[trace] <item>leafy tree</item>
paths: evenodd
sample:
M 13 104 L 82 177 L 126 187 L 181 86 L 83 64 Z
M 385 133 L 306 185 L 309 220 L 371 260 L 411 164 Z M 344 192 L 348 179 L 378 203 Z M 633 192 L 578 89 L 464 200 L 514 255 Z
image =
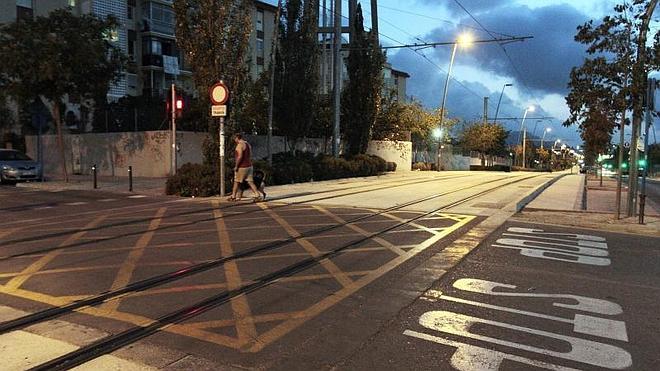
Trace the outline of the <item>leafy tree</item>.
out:
M 625 110 L 632 110 L 633 143 L 636 141 L 643 113 L 648 72 L 660 67 L 660 36 L 655 33 L 653 47 L 648 47 L 647 42 L 650 21 L 658 0 L 634 0 L 614 7 L 615 14 L 606 16 L 598 26 L 590 21 L 579 27 L 575 40 L 588 46 L 586 51 L 595 57 L 586 59 L 584 64 L 572 71 L 569 86 L 572 90 L 567 100 L 571 114 L 565 125 L 578 124 L 584 138 L 600 132 L 599 139 L 607 136 L 611 133 L 615 116 L 621 121 L 625 120 Z M 632 204 L 636 183 L 632 183 L 628 200 L 628 213 L 632 213 Z M 608 121 L 608 125 L 594 126 L 597 122 L 592 119 L 597 116 Z M 594 151 L 598 146 L 592 139 L 592 147 L 587 151 Z M 632 161 L 636 160 L 636 151 L 633 146 Z M 631 171 L 631 177 L 636 177 L 636 166 Z M 588 155 L 594 157 L 595 151 Z
M 394 94 L 386 94 L 381 101 L 381 108 L 378 113 L 372 132 L 372 138 L 376 140 L 408 140 L 408 132 L 414 141 L 418 141 L 431 138 L 433 129 L 437 127 L 440 120 L 439 111 L 429 111 L 424 108 L 419 101 L 414 100 L 410 102 L 402 102 L 396 98 Z
M 268 127 L 268 78 L 269 74 L 267 71 L 259 75 L 258 79 L 254 81 L 248 78 L 241 92 L 240 101 L 241 101 L 240 108 L 234 112 L 235 117 L 236 131 L 263 135 L 267 133 Z
M 371 132 L 378 114 L 383 83 L 382 68 L 385 61 L 385 57 L 377 42 L 377 38 L 373 31 L 367 33 L 364 29 L 361 4 L 358 4 L 356 11 L 350 43 L 350 50 L 347 63 L 348 83 L 342 94 L 342 116 L 343 131 L 347 146 L 346 151 L 348 155 L 365 154 L 371 136 Z
M 201 107 L 210 107 L 208 91 L 211 86 L 220 80 L 224 81 L 230 91 L 230 97 L 241 97 L 243 88 L 242 83 L 246 81 L 247 69 L 246 60 L 248 52 L 250 34 L 252 29 L 250 11 L 252 0 L 174 0 L 173 6 L 176 16 L 177 45 L 183 50 L 186 59 L 190 64 Z M 209 117 L 208 128 L 209 133 L 204 150 L 206 162 L 219 168 L 218 153 L 219 149 L 218 122 Z M 228 124 L 230 128 L 236 123 L 232 115 L 233 109 L 229 106 Z
M 118 25 L 115 18 L 109 17 L 104 20 L 91 15 L 76 16 L 64 8 L 52 12 L 46 17 L 40 16 L 33 19 L 23 20 L 7 24 L 0 29 L 0 89 L 4 90 L 22 106 L 39 96 L 49 108 L 56 124 L 63 176 L 68 182 L 68 175 L 65 163 L 62 133 L 62 113 L 61 106 L 66 96 L 81 101 L 89 99 L 104 100 L 111 83 L 117 81 L 121 69 L 127 59 L 121 53 L 120 49 L 111 43 L 109 36 Z
M 295 142 L 298 139 L 308 136 L 315 123 L 319 98 L 319 86 L 320 82 L 319 71 L 319 46 L 317 33 L 318 27 L 318 2 L 314 0 L 287 0 L 283 9 L 279 25 L 279 39 L 280 45 L 277 50 L 276 57 L 274 107 L 274 121 L 280 131 Z
M 464 149 L 479 152 L 482 166 L 485 165 L 486 156 L 491 155 L 499 155 L 505 152 L 505 143 L 508 133 L 501 124 L 494 123 L 479 123 L 470 126 L 463 130 L 460 137 L 460 142 Z

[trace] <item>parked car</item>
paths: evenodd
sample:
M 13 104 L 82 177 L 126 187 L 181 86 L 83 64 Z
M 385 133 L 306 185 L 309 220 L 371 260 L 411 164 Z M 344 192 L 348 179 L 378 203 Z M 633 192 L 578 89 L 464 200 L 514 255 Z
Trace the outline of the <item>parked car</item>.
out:
M 31 159 L 30 157 L 19 151 L 11 149 L 0 149 L 0 183 L 15 183 L 19 181 L 40 180 L 42 175 L 42 167 L 40 163 Z

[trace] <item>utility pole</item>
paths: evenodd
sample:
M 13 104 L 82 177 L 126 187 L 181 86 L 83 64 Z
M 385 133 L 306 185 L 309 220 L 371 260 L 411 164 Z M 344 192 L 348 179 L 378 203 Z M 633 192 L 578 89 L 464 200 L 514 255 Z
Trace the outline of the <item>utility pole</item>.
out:
M 640 126 L 642 119 L 644 108 L 642 105 L 642 93 L 646 87 L 647 77 L 645 67 L 647 62 L 646 43 L 650 20 L 658 1 L 659 0 L 650 0 L 647 6 L 644 14 L 641 18 L 641 23 L 639 27 L 639 34 L 637 42 L 637 59 L 633 67 L 633 92 L 636 92 L 633 98 L 633 109 L 632 132 L 630 151 L 629 190 L 628 195 L 628 206 L 627 215 L 630 217 L 635 215 L 635 208 L 636 196 L 638 188 L 638 171 L 637 167 L 638 155 L 637 145 L 639 140 Z
M 488 105 L 489 97 L 484 97 L 484 104 L 483 119 L 483 123 L 486 124 L 488 123 Z
M 334 94 L 333 98 L 334 112 L 333 143 L 332 147 L 333 151 L 333 155 L 336 159 L 339 155 L 340 135 L 340 107 L 341 85 L 341 66 L 343 62 L 341 55 L 341 42 L 342 30 L 341 19 L 342 0 L 335 0 L 334 35 L 334 53 L 333 76 L 333 84 Z
M 526 151 L 526 128 L 523 128 L 523 135 L 522 154 L 522 168 L 524 169 L 526 166 L 526 159 L 525 155 Z
M 648 173 L 648 142 L 649 130 L 652 123 L 651 111 L 655 109 L 654 104 L 655 97 L 656 79 L 649 78 L 647 86 L 647 94 L 645 114 L 646 123 L 645 127 L 644 144 L 644 152 L 643 171 L 641 189 L 639 197 L 639 224 L 644 224 L 645 205 L 646 197 L 646 177 Z
M 271 67 L 269 85 L 269 96 L 268 119 L 267 151 L 269 165 L 272 165 L 272 139 L 273 127 L 274 83 L 276 64 L 275 57 L 278 44 L 279 21 L 282 4 L 282 0 L 278 0 L 277 11 L 276 9 L 274 24 L 274 32 L 273 41 L 271 47 L 271 53 L 270 57 L 271 63 Z

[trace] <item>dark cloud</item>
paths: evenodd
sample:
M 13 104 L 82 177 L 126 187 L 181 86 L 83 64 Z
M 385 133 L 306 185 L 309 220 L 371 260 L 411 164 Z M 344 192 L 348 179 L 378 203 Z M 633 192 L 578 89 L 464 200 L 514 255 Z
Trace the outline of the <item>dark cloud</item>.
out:
M 568 5 L 556 5 L 531 9 L 525 6 L 509 5 L 504 1 L 473 1 L 465 4 L 484 26 L 491 30 L 517 36 L 532 35 L 533 39 L 505 45 L 506 53 L 496 44 L 476 44 L 466 51 L 458 50 L 455 63 L 469 66 L 483 71 L 485 77 L 491 74 L 507 78 L 525 98 L 532 101 L 548 94 L 566 95 L 571 67 L 581 65 L 585 56 L 584 47 L 573 40 L 577 27 L 591 18 Z M 411 74 L 408 86 L 408 93 L 417 97 L 428 107 L 436 107 L 440 105 L 442 89 L 452 47 L 439 47 L 425 53 L 445 72 L 431 65 L 421 57 L 408 50 L 401 50 L 389 59 L 396 68 Z M 451 84 L 447 107 L 449 113 L 468 120 L 481 117 L 483 109 L 483 96 L 490 96 L 490 115 L 494 117 L 495 107 L 501 90 L 492 92 L 480 83 L 463 83 L 469 90 L 455 83 Z M 457 27 L 444 25 L 424 36 L 425 40 L 442 41 L 451 40 L 462 31 Z M 523 109 L 520 102 L 513 102 L 505 95 L 501 102 L 500 116 L 521 117 Z M 488 34 L 469 29 L 477 39 L 489 39 Z M 459 80 L 469 79 L 478 81 L 481 77 L 455 76 Z M 461 18 L 456 23 L 473 24 L 470 18 Z M 573 129 L 561 129 L 563 135 L 575 135 Z M 519 130 L 514 124 L 510 129 Z M 486 8 L 478 7 L 482 2 Z M 535 112 L 540 116 L 546 112 Z M 555 127 L 560 127 L 556 121 Z
M 532 9 L 522 6 L 499 7 L 480 15 L 479 22 L 489 29 L 509 35 L 526 36 L 533 36 L 532 39 L 504 45 L 506 52 L 496 44 L 477 44 L 472 46 L 469 51 L 460 56 L 460 63 L 468 63 L 483 70 L 521 80 L 534 93 L 565 93 L 571 67 L 581 64 L 585 55 L 584 47 L 573 40 L 577 26 L 586 22 L 589 18 L 575 9 L 567 5 L 558 5 Z M 446 40 L 454 38 L 461 30 L 436 29 L 425 38 L 435 40 Z M 437 54 L 438 60 L 448 60 L 449 48 L 439 48 Z M 490 39 L 489 35 L 484 32 L 473 32 L 478 39 Z M 518 85 L 522 87 L 521 81 Z

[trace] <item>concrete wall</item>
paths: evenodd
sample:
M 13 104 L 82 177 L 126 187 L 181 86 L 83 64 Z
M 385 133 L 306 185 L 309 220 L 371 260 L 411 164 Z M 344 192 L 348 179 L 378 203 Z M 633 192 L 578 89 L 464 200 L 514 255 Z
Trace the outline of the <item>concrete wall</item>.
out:
M 90 174 L 93 165 L 97 165 L 97 171 L 99 176 L 127 176 L 128 166 L 132 166 L 134 177 L 164 177 L 170 174 L 170 131 L 149 131 L 147 132 L 92 133 L 64 136 L 65 155 L 68 172 L 76 174 Z M 44 176 L 52 178 L 61 176 L 60 158 L 56 135 L 41 135 L 41 156 L 39 156 L 38 136 L 26 136 L 27 155 L 35 159 L 41 159 L 44 166 Z M 367 152 L 397 163 L 397 171 L 411 171 L 411 152 L 412 144 L 408 142 L 372 142 Z M 177 166 L 187 163 L 203 163 L 202 147 L 207 133 L 177 132 Z M 298 150 L 317 154 L 331 152 L 331 142 L 312 138 L 299 141 L 294 145 L 283 137 L 273 137 L 272 145 L 273 153 L 288 151 L 293 145 Z M 267 136 L 247 136 L 247 140 L 251 143 L 253 150 L 253 158 L 260 159 L 267 157 Z M 227 156 L 233 156 L 233 145 L 227 137 Z
M 128 166 L 133 166 L 133 176 L 150 177 L 161 177 L 169 175 L 170 165 L 170 131 L 150 131 L 148 132 L 95 133 L 64 136 L 65 157 L 69 173 L 90 174 L 92 165 L 97 164 L 98 175 L 111 176 L 127 176 Z M 179 148 L 177 160 L 179 166 L 188 162 L 199 163 L 203 161 L 202 144 L 206 133 L 178 132 L 177 137 Z M 44 165 L 44 176 L 49 177 L 59 177 L 61 173 L 57 135 L 42 135 L 42 161 Z M 27 155 L 38 160 L 38 136 L 26 136 Z
M 379 156 L 389 162 L 394 162 L 397 164 L 396 171 L 411 171 L 412 161 L 412 143 L 400 141 L 395 142 L 387 141 L 371 141 L 367 150 L 367 154 Z

